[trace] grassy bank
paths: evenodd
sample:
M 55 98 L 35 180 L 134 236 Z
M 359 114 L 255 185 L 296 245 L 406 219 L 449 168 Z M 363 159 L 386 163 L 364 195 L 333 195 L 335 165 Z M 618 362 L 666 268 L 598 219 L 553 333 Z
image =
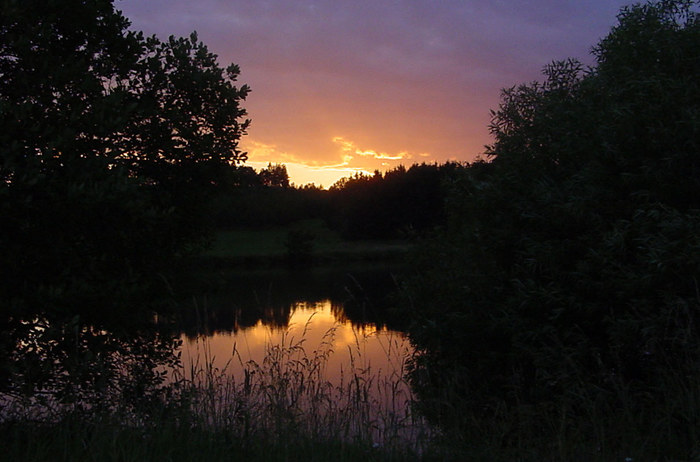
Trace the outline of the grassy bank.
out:
M 216 368 L 206 342 L 201 340 L 202 362 L 172 372 L 168 384 L 162 387 L 158 399 L 146 405 L 134 395 L 106 396 L 104 402 L 116 403 L 103 409 L 85 408 L 78 405 L 50 405 L 33 400 L 0 403 L 0 448 L 0 460 L 45 461 L 93 460 L 98 461 L 237 461 L 386 461 L 423 460 L 431 435 L 429 426 L 411 412 L 412 397 L 396 390 L 407 390 L 404 375 L 405 361 L 394 371 L 375 370 L 363 357 L 362 339 L 358 338 L 352 352 L 354 359 L 340 383 L 330 383 L 325 373 L 335 329 L 326 333 L 327 342 L 312 351 L 305 349 L 304 334 L 298 339 L 287 336 L 278 344 L 269 344 L 262 362 L 246 362 L 243 375 L 234 376 L 225 368 Z M 234 346 L 230 361 L 241 361 Z
M 138 428 L 124 425 L 117 414 L 90 418 L 78 417 L 69 417 L 59 423 L 47 424 L 16 423 L 1 426 L 3 453 L 0 457 L 3 461 L 132 461 L 209 461 L 359 461 L 407 460 L 405 454 L 392 455 L 361 443 L 346 443 L 335 441 L 317 441 L 307 438 L 290 440 L 284 443 L 255 439 L 245 441 L 231 438 L 227 431 L 215 431 L 197 426 L 187 426 L 168 420 L 158 421 L 146 428 Z
M 2 435 L 0 439 L 3 448 L 0 461 L 121 461 L 125 462 L 162 461 L 250 461 L 254 462 L 311 461 L 392 461 L 419 460 L 418 456 L 410 455 L 408 451 L 391 452 L 359 442 L 321 441 L 306 437 L 298 438 L 289 437 L 285 442 L 255 438 L 244 440 L 233 438 L 227 430 L 212 430 L 198 425 L 184 425 L 172 420 L 155 421 L 147 427 L 137 427 L 125 425 L 120 415 L 108 415 L 88 418 L 72 416 L 53 424 L 16 423 L 1 425 Z
M 338 233 L 330 229 L 320 220 L 308 220 L 274 228 L 218 230 L 210 249 L 203 254 L 203 258 L 234 264 L 261 264 L 286 262 L 298 246 L 308 246 L 303 251 L 309 259 L 316 263 L 331 263 L 341 261 L 370 261 L 400 259 L 410 248 L 409 242 L 403 240 L 379 241 L 368 240 L 362 241 L 350 241 L 342 239 Z M 294 237 L 300 238 L 303 242 L 294 242 Z

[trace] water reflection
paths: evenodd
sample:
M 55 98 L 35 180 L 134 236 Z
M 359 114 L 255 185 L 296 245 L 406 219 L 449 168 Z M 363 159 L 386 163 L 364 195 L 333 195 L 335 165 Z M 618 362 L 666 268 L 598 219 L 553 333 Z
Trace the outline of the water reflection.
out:
M 55 420 L 65 413 L 82 412 L 92 415 L 100 411 L 123 412 L 136 423 L 151 415 L 173 412 L 240 433 L 279 434 L 303 433 L 329 439 L 373 441 L 380 445 L 417 443 L 427 427 L 411 413 L 412 391 L 404 376 L 412 347 L 391 316 L 391 274 L 385 270 L 361 273 L 338 270 L 300 273 L 276 272 L 225 274 L 223 288 L 195 298 L 179 322 L 166 314 L 154 318 L 144 309 L 138 320 L 135 311 L 118 313 L 124 324 L 106 322 L 102 317 L 53 319 L 32 316 L 25 319 L 0 318 L 8 348 L 0 350 L 0 421 L 14 417 Z
M 230 374 L 240 376 L 250 361 L 262 365 L 271 347 L 278 345 L 293 345 L 300 344 L 307 356 L 312 356 L 324 348 L 331 353 L 326 364 L 326 379 L 333 383 L 339 383 L 344 375 L 353 370 L 370 370 L 383 375 L 404 375 L 406 362 L 412 351 L 411 345 L 403 333 L 389 329 L 386 325 L 378 325 L 369 323 L 357 324 L 347 318 L 340 305 L 328 299 L 313 303 L 301 301 L 293 302 L 285 322 L 267 322 L 260 319 L 254 326 L 228 331 L 218 331 L 195 337 L 183 333 L 182 340 L 183 365 L 187 371 L 193 366 L 197 369 L 211 365 L 220 370 L 227 370 Z
M 181 330 L 190 338 L 222 332 L 234 332 L 256 326 L 259 322 L 275 328 L 284 328 L 289 324 L 293 309 L 299 305 L 315 306 L 330 303 L 330 310 L 337 320 L 360 326 L 370 324 L 385 326 L 397 331 L 404 330 L 401 321 L 404 317 L 395 315 L 392 294 L 396 286 L 393 268 L 316 268 L 305 271 L 272 270 L 230 271 L 211 276 L 217 289 L 209 290 L 205 296 L 196 297 L 193 308 L 184 312 L 180 325 Z
M 388 301 L 366 290 L 360 297 L 351 291 L 334 291 L 341 280 L 367 288 L 367 274 L 348 276 L 336 274 L 341 279 L 329 280 L 327 274 L 305 278 L 307 291 L 301 291 L 299 286 L 284 290 L 266 275 L 238 286 L 237 294 L 220 294 L 198 305 L 196 317 L 201 324 L 183 332 L 181 349 L 183 369 L 173 377 L 207 392 L 198 413 L 207 417 L 220 416 L 227 421 L 242 422 L 265 434 L 287 434 L 300 432 L 321 440 L 330 438 L 335 441 L 370 441 L 381 447 L 420 447 L 431 431 L 424 421 L 412 412 L 413 394 L 407 379 L 407 367 L 413 351 L 407 336 L 387 321 Z M 245 293 L 261 294 L 260 287 L 279 288 L 267 290 L 268 298 L 245 297 Z M 378 273 L 369 278 L 375 282 L 383 280 Z M 320 285 L 309 284 L 312 280 L 321 281 Z M 322 294 L 337 296 L 321 298 Z
M 144 409 L 159 400 L 166 378 L 164 370 L 176 367 L 179 362 L 173 351 L 180 343 L 166 330 L 160 330 L 139 313 L 132 313 L 130 321 L 117 322 L 107 316 L 99 320 L 94 317 L 76 315 L 65 318 L 52 313 L 43 313 L 14 318 L 8 317 L 0 318 L 2 349 L 0 355 L 0 420 L 11 417 L 14 412 L 35 418 L 78 409 Z
M 186 314 L 182 324 L 182 353 L 185 370 L 212 366 L 239 377 L 250 362 L 261 364 L 272 345 L 295 344 L 300 341 L 305 354 L 311 356 L 324 347 L 330 354 L 325 365 L 326 379 L 337 384 L 348 371 L 363 369 L 402 377 L 412 349 L 394 312 L 391 294 L 395 286 L 392 268 L 377 267 L 372 269 L 316 269 L 303 272 L 277 271 L 242 271 L 223 274 L 226 282 L 223 289 L 196 300 L 195 307 Z

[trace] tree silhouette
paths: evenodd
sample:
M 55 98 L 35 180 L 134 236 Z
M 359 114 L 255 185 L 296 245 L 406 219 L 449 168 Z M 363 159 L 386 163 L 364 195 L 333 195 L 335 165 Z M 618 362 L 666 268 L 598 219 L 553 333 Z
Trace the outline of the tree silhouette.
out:
M 422 274 L 414 282 L 413 302 L 421 315 L 411 335 L 424 354 L 416 360 L 415 385 L 426 387 L 426 409 L 437 414 L 448 410 L 444 400 L 448 395 L 455 410 L 452 422 L 463 426 L 466 412 L 486 416 L 505 403 L 512 417 L 527 406 L 569 408 L 576 417 L 582 408 L 617 409 L 625 399 L 629 410 L 658 396 L 670 376 L 687 386 L 696 378 L 700 344 L 697 278 L 700 273 L 700 147 L 698 103 L 700 99 L 700 21 L 692 9 L 698 2 L 664 1 L 624 8 L 618 17 L 619 23 L 594 49 L 597 65 L 589 70 L 573 59 L 546 66 L 544 81 L 505 89 L 490 128 L 495 139 L 487 152 L 491 162 L 477 162 L 454 177 L 448 201 L 448 227 L 421 260 Z M 673 436 L 689 444 L 690 432 L 681 430 Z M 447 382 L 446 395 L 434 394 Z
M 341 231 L 345 237 L 355 239 L 379 238 L 386 239 L 398 238 L 407 233 L 421 233 L 432 229 L 444 222 L 444 196 L 443 183 L 451 172 L 461 168 L 460 164 L 449 162 L 441 165 L 435 164 L 414 164 L 408 168 L 400 166 L 383 174 L 377 171 L 371 176 L 357 174 L 353 177 L 341 179 L 330 189 L 332 214 L 330 220 L 333 226 Z
M 267 167 L 262 169 L 261 170 L 258 175 L 261 181 L 264 186 L 273 187 L 288 188 L 290 185 L 289 178 L 285 164 L 276 164 L 268 163 Z
M 232 164 L 246 159 L 237 145 L 249 122 L 240 104 L 250 89 L 233 85 L 239 71 L 235 64 L 223 70 L 194 33 L 190 38 L 160 40 L 127 30 L 129 23 L 107 0 L 79 1 L 3 1 L 0 24 L 0 209 L 4 221 L 0 230 L 0 258 L 14 269 L 0 284 L 3 300 L 33 299 L 32 306 L 50 305 L 53 300 L 72 300 L 72 305 L 108 290 L 123 292 L 129 287 L 142 285 L 163 260 L 182 252 L 203 237 L 208 190 L 226 179 Z
M 167 302 L 155 303 L 162 291 L 155 292 L 174 257 L 184 254 L 206 236 L 206 205 L 213 188 L 233 179 L 232 166 L 246 158 L 237 146 L 249 123 L 240 104 L 250 89 L 234 84 L 240 70 L 234 64 L 224 69 L 195 35 L 163 41 L 128 30 L 129 23 L 108 0 L 11 0 L 0 3 L 0 236 L 0 352 L 0 390 L 48 386 L 60 399 L 83 394 L 82 387 L 101 390 L 128 386 L 135 397 L 163 377 L 154 368 L 174 360 L 170 338 L 144 332 L 122 336 L 125 331 L 133 332 Z

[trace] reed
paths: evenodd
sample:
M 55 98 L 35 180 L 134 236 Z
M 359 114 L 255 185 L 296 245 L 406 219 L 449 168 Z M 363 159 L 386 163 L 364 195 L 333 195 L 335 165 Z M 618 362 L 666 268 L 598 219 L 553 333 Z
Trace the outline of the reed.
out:
M 450 393 L 455 387 L 447 382 L 442 396 L 431 401 L 431 406 L 442 409 L 440 425 L 444 429 L 430 450 L 440 454 L 441 460 L 460 460 L 492 462 L 583 461 L 599 462 L 670 461 L 700 461 L 700 374 L 691 375 L 671 363 L 655 386 L 651 386 L 641 393 L 632 389 L 621 381 L 608 389 L 585 387 L 572 388 L 568 394 L 535 404 L 491 400 L 488 414 L 464 404 L 463 398 Z
M 217 368 L 205 339 L 198 340 L 201 362 L 193 362 L 189 368 L 174 371 L 175 389 L 193 416 L 197 416 L 201 425 L 213 431 L 225 430 L 241 441 L 266 441 L 272 444 L 286 445 L 290 441 L 306 440 L 325 445 L 354 445 L 402 456 L 423 454 L 432 433 L 427 423 L 412 412 L 413 397 L 405 377 L 409 352 L 399 352 L 399 339 L 390 337 L 385 345 L 387 355 L 393 366 L 387 371 L 375 369 L 364 354 L 365 334 L 355 331 L 355 343 L 347 348 L 351 362 L 342 368 L 339 379 L 331 380 L 328 373 L 328 362 L 332 355 L 336 327 L 326 332 L 320 345 L 308 347 L 305 335 L 311 322 L 310 317 L 299 338 L 286 332 L 278 343 L 267 343 L 263 361 L 244 360 L 237 345 L 233 344 L 231 357 L 224 367 Z M 232 361 L 238 362 L 239 375 L 231 373 L 228 367 Z
M 432 432 L 426 422 L 412 413 L 412 396 L 404 374 L 408 355 L 398 355 L 399 339 L 389 339 L 385 347 L 396 367 L 390 371 L 374 369 L 363 353 L 364 334 L 359 331 L 349 351 L 352 362 L 342 370 L 340 381 L 328 379 L 328 362 L 333 354 L 334 328 L 326 332 L 320 345 L 310 348 L 305 338 L 308 322 L 299 338 L 287 332 L 279 343 L 268 343 L 263 361 L 245 361 L 235 344 L 225 366 L 217 367 L 206 339 L 198 339 L 199 359 L 170 371 L 170 379 L 159 388 L 159 399 L 147 405 L 134 406 L 122 396 L 104 396 L 109 405 L 93 409 L 26 400 L 5 403 L 0 431 L 1 460 L 239 460 L 421 460 L 428 453 Z M 240 365 L 241 374 L 232 374 L 230 368 L 234 361 Z

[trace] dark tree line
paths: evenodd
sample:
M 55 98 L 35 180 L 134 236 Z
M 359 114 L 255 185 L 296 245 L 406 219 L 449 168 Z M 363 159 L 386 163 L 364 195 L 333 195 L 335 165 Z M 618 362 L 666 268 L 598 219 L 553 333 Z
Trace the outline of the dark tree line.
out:
M 341 180 L 330 188 L 331 214 L 329 218 L 331 224 L 349 238 L 394 238 L 413 233 L 424 233 L 443 223 L 444 219 L 444 191 L 443 184 L 450 175 L 461 167 L 459 163 L 450 162 L 443 164 L 415 164 L 407 169 L 401 166 L 382 174 L 378 171 L 372 176 L 361 175 Z
M 229 170 L 229 180 L 226 186 L 220 189 L 213 203 L 212 219 L 218 228 L 252 227 L 273 227 L 309 219 L 322 218 L 326 215 L 328 206 L 325 191 L 312 185 L 297 187 L 291 185 L 286 168 L 283 164 L 270 164 L 258 172 L 250 166 L 239 166 Z
M 251 226 L 276 226 L 307 219 L 321 219 L 347 239 L 391 239 L 405 237 L 414 234 L 422 234 L 444 223 L 445 182 L 456 171 L 464 167 L 455 161 L 442 164 L 415 164 L 407 168 L 400 166 L 383 174 L 377 171 L 372 175 L 359 174 L 340 180 L 327 191 L 311 185 L 300 187 L 289 186 L 289 182 L 283 165 L 270 165 L 258 173 L 249 167 L 238 167 L 232 175 L 234 187 L 221 195 L 217 203 L 216 222 L 220 227 Z M 284 180 L 268 181 L 276 175 Z
M 586 440 L 618 418 L 615 436 L 596 444 L 637 449 L 639 433 L 653 439 L 657 453 L 646 452 L 641 458 L 690 458 L 690 447 L 695 447 L 700 413 L 692 391 L 700 381 L 700 296 L 700 70 L 700 22 L 693 1 L 659 1 L 623 9 L 613 30 L 593 50 L 597 64 L 589 70 L 574 60 L 553 63 L 544 69 L 544 81 L 506 89 L 490 126 L 495 141 L 488 149 L 489 162 L 478 162 L 454 175 L 448 200 L 448 227 L 416 264 L 420 271 L 412 281 L 412 301 L 418 317 L 411 337 L 421 347 L 412 379 L 424 397 L 425 409 L 466 436 L 480 423 L 500 421 L 512 430 L 502 444 L 516 447 L 525 438 L 535 442 L 543 428 L 557 420 L 557 437 Z M 552 438 L 539 447 L 556 446 Z M 655 424 L 664 420 L 663 432 Z
M 270 271 L 262 279 L 259 273 L 237 272 L 223 291 L 209 294 L 207 298 L 207 315 L 204 321 L 195 310 L 186 310 L 178 321 L 178 328 L 192 339 L 203 334 L 210 335 L 217 332 L 235 332 L 252 327 L 259 323 L 279 329 L 288 329 L 291 314 L 300 299 L 312 304 L 332 300 L 332 310 L 336 319 L 350 322 L 358 327 L 371 323 L 381 326 L 390 326 L 396 331 L 405 325 L 406 317 L 394 314 L 393 296 L 385 289 L 394 283 L 392 276 L 383 268 L 366 268 L 361 273 L 350 275 L 343 266 L 336 269 L 329 268 L 318 272 L 296 271 Z

